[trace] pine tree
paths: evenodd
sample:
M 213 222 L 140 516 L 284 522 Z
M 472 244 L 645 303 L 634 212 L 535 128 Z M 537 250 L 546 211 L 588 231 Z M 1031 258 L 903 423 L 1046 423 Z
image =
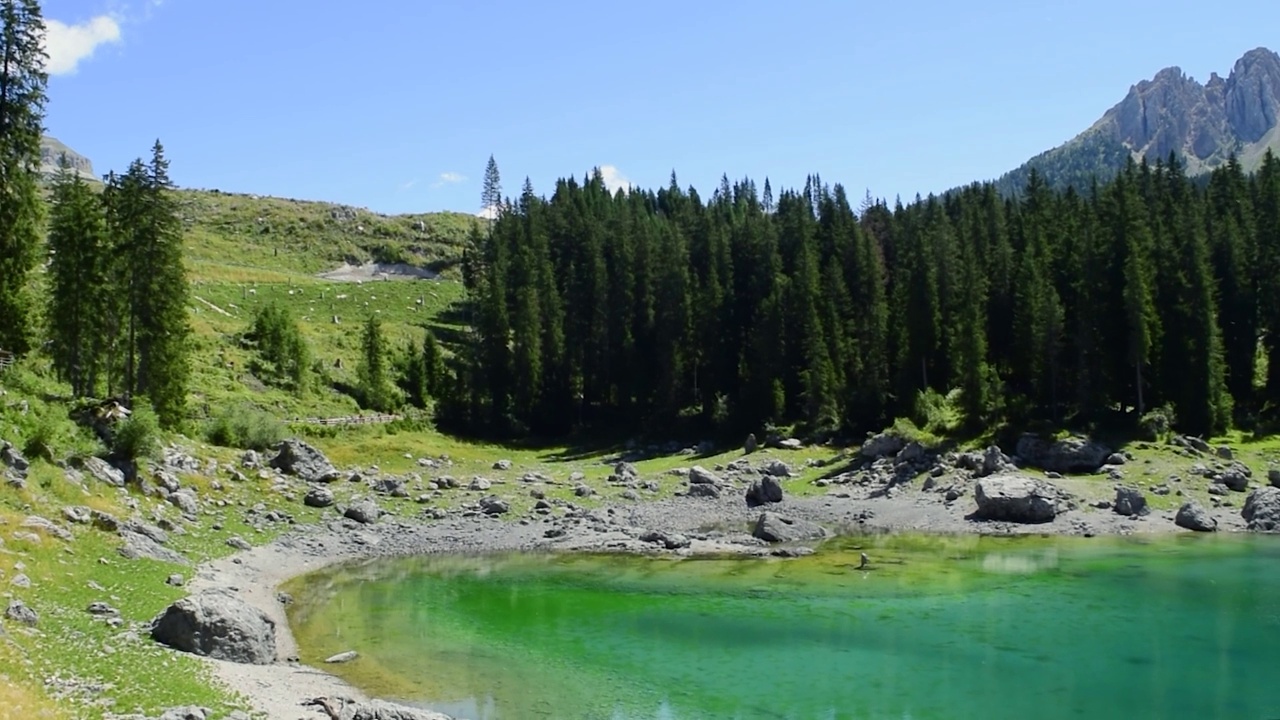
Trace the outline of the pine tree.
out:
M 162 424 L 170 428 L 180 423 L 185 409 L 189 364 L 188 286 L 183 265 L 181 223 L 161 143 L 155 142 L 150 163 L 135 159 L 125 176 L 111 176 L 104 197 L 114 256 L 114 284 L 121 297 L 117 306 L 123 356 L 123 389 L 130 396 L 147 396 Z
M 1129 172 L 1120 176 L 1111 186 L 1108 208 L 1108 221 L 1113 236 L 1112 247 L 1120 254 L 1122 271 L 1122 296 L 1126 358 L 1133 372 L 1136 407 L 1139 415 L 1146 413 L 1144 370 L 1152 360 L 1152 351 L 1160 333 L 1160 321 L 1155 304 L 1155 267 L 1152 260 L 1153 242 L 1145 220 L 1145 212 Z
M 48 239 L 50 259 L 46 311 L 48 346 L 55 370 L 72 386 L 73 394 L 78 397 L 93 396 L 106 372 L 110 332 L 105 311 L 109 300 L 108 272 L 110 260 L 107 229 L 102 205 L 88 185 L 71 169 L 64 155 L 52 191 L 52 206 Z
M 262 379 L 300 394 L 305 390 L 307 377 L 310 367 L 310 350 L 295 319 L 286 307 L 276 302 L 272 302 L 258 308 L 248 336 L 256 344 L 259 360 L 253 367 Z
M 394 408 L 394 398 L 388 373 L 385 341 L 380 320 L 375 314 L 370 314 L 366 320 L 362 330 L 360 363 L 357 369 L 357 380 L 363 406 L 380 412 L 388 412 Z
M 3 65 L 0 69 L 0 348 L 21 355 L 32 349 L 32 322 L 28 281 L 37 261 L 42 219 L 42 206 L 39 183 L 40 150 L 47 81 L 43 43 L 45 28 L 38 3 L 34 0 L 0 0 L 0 54 Z

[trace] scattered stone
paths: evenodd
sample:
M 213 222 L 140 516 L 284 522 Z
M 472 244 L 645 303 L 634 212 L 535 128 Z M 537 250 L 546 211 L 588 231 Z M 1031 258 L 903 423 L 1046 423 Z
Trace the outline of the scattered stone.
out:
M 34 515 L 25 518 L 20 527 L 29 529 L 38 530 L 48 535 L 64 541 L 71 541 L 73 537 L 72 533 L 68 530 L 43 517 Z
M 670 534 L 660 531 L 648 531 L 640 535 L 639 539 L 643 542 L 652 543 L 661 545 L 668 550 L 675 550 L 689 547 L 691 543 L 690 539 L 684 535 L 680 534 Z
M 18 449 L 9 442 L 4 442 L 0 449 L 0 462 L 6 466 L 19 478 L 26 478 L 30 464 Z
M 1043 469 L 1063 473 L 1095 473 L 1111 454 L 1111 450 L 1101 443 L 1082 437 L 1070 437 L 1051 442 L 1030 434 L 1022 436 L 1017 442 L 1016 453 L 1026 464 Z
M 1108 465 L 1121 466 L 1127 464 L 1127 459 L 1122 453 L 1113 453 L 1107 457 L 1105 464 Z
M 1216 454 L 1220 459 L 1228 461 L 1234 461 L 1234 450 L 1228 446 L 1221 446 L 1216 449 Z
M 234 536 L 226 540 L 226 545 L 235 549 L 243 551 L 249 550 L 253 547 L 246 541 L 238 536 Z
M 1198 437 L 1185 437 L 1184 440 L 1189 447 L 1202 454 L 1207 454 L 1211 452 L 1211 449 L 1207 442 Z
M 375 502 L 369 499 L 355 501 L 344 510 L 344 517 L 365 524 L 375 523 L 381 515 L 381 511 Z
M 688 491 L 688 496 L 693 497 L 699 497 L 716 498 L 720 497 L 720 490 L 718 486 L 710 483 L 691 484 Z
M 326 508 L 332 506 L 335 502 L 335 497 L 333 492 L 329 488 L 321 486 L 317 486 L 312 488 L 304 495 L 304 505 L 316 508 Z
M 783 489 L 778 481 L 772 476 L 767 475 L 758 480 L 753 481 L 746 493 L 746 500 L 748 507 L 756 507 L 770 503 L 781 503 L 784 498 Z
M 166 585 L 177 587 L 182 587 L 185 583 L 184 577 L 180 574 L 171 574 L 166 579 Z
M 803 449 L 803 444 L 799 439 L 793 438 L 789 438 L 778 443 L 778 447 L 785 450 L 796 451 Z
M 188 565 L 189 561 L 179 553 L 165 547 L 146 535 L 121 529 L 120 535 L 125 541 L 118 551 L 120 555 L 128 559 L 146 558 L 181 565 Z
M 640 500 L 640 495 L 635 490 L 631 489 L 627 489 L 621 493 L 621 498 L 631 501 L 636 501 Z
M 1280 487 L 1280 468 L 1271 468 L 1268 472 L 1268 481 L 1271 486 Z
M 987 447 L 982 456 L 981 466 L 978 473 L 983 477 L 1011 470 L 1015 467 L 1011 459 L 997 446 L 993 446 Z
M 1242 511 L 1242 516 L 1247 522 L 1247 526 L 1250 531 L 1275 533 L 1280 531 L 1280 488 L 1274 487 L 1264 487 L 1255 490 L 1249 495 Z
M 900 463 L 914 463 L 924 458 L 926 450 L 919 442 L 913 441 L 904 446 L 895 456 L 895 462 Z
M 125 487 L 126 479 L 123 473 L 119 470 L 100 458 L 91 456 L 80 460 L 82 470 L 98 481 L 114 487 Z
M 495 496 L 489 496 L 480 500 L 480 505 L 481 511 L 488 515 L 499 515 L 508 513 L 510 509 L 507 502 Z
M 955 501 L 964 495 L 966 491 L 962 488 L 952 487 L 948 488 L 944 496 L 945 502 L 950 503 Z
M 155 483 L 160 487 L 164 488 L 167 492 L 172 493 L 176 492 L 181 488 L 180 483 L 176 476 L 164 470 L 156 470 L 153 475 Z
M 31 587 L 31 581 L 29 577 L 22 573 L 15 575 L 10 582 L 12 586 L 25 589 Z
M 20 600 L 14 599 L 10 601 L 4 615 L 8 619 L 30 627 L 35 627 L 39 621 L 39 617 L 37 613 Z
M 769 512 L 764 512 L 758 518 L 753 530 L 753 536 L 770 543 L 785 542 L 825 538 L 827 534 L 823 527 L 808 521 L 779 515 Z
M 276 660 L 275 623 L 265 614 L 228 592 L 214 590 L 178 600 L 154 620 L 151 627 L 151 636 L 156 641 L 181 651 L 237 663 L 262 665 L 271 664 Z
M 336 654 L 324 660 L 325 663 L 330 664 L 338 664 L 347 663 L 357 659 L 358 655 L 356 651 L 352 650 Z
M 257 451 L 249 450 L 242 455 L 240 462 L 242 467 L 249 469 L 259 469 L 262 465 L 261 457 Z
M 979 519 L 1025 523 L 1041 523 L 1053 520 L 1059 511 L 1059 500 L 1062 492 L 1050 483 L 1037 479 L 1019 476 L 993 476 L 984 478 L 977 483 L 975 494 L 978 509 L 975 515 Z
M 323 453 L 314 447 L 297 439 L 287 439 L 280 442 L 277 448 L 277 454 L 270 462 L 271 467 L 286 474 L 295 476 L 309 483 L 330 483 L 340 479 L 340 474 Z
M 1232 465 L 1222 472 L 1215 481 L 1223 485 L 1229 489 L 1236 492 L 1243 492 L 1247 490 L 1250 479 L 1252 473 L 1250 469 L 1240 463 L 1232 463 Z
M 759 468 L 764 474 L 782 478 L 791 477 L 791 467 L 780 460 L 770 460 Z
M 860 452 L 863 457 L 874 459 L 898 454 L 905 446 L 905 440 L 897 435 L 885 432 L 871 437 L 861 446 Z
M 543 531 L 544 538 L 553 539 L 563 537 L 566 533 L 564 529 L 559 527 L 553 527 Z
M 512 467 L 512 461 L 504 459 L 496 461 L 493 465 L 491 469 L 502 471 L 509 471 Z
M 1209 486 L 1208 491 L 1208 495 L 1220 497 L 1228 495 L 1230 490 L 1224 485 L 1215 483 Z
M 720 478 L 714 473 L 700 466 L 694 466 L 689 473 L 689 481 L 692 485 L 703 484 L 711 484 L 716 485 L 721 482 Z
M 373 489 L 377 492 L 400 498 L 408 497 L 408 490 L 404 480 L 397 478 L 383 478 L 374 483 Z
M 574 488 L 574 492 L 575 496 L 583 498 L 592 496 L 595 492 L 594 489 L 589 486 L 580 484 Z
M 193 490 L 189 488 L 184 488 L 175 493 L 171 494 L 168 499 L 170 503 L 177 507 L 184 515 L 191 517 L 197 516 L 199 512 L 199 505 L 197 501 Z
M 168 709 L 160 716 L 158 720 L 209 720 L 212 716 L 212 710 L 197 706 L 185 706 Z
M 1217 521 L 1205 508 L 1195 501 L 1187 501 L 1177 512 L 1175 519 L 1175 524 L 1180 527 L 1199 532 L 1212 532 L 1217 530 Z
M 468 489 L 472 491 L 486 491 L 492 488 L 492 481 L 482 477 L 474 477 L 468 486 Z
M 1116 495 L 1114 503 L 1114 513 L 1124 516 L 1142 516 L 1149 513 L 1145 496 L 1136 488 L 1121 486 L 1116 488 Z
M 754 454 L 759 448 L 759 444 L 754 433 L 752 433 L 747 436 L 743 446 L 745 454 Z
M 90 604 L 86 609 L 89 614 L 97 616 L 119 616 L 119 610 L 105 602 L 97 601 Z
M 90 508 L 82 506 L 69 506 L 62 509 L 62 516 L 69 522 L 77 524 L 86 524 L 90 523 L 92 517 Z

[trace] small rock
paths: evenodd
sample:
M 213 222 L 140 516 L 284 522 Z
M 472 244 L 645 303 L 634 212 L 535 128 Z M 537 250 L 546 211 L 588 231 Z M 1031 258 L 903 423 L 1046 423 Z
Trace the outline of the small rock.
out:
M 180 574 L 171 574 L 166 579 L 166 584 L 171 586 L 180 587 L 184 585 L 185 583 L 184 577 Z
M 1124 465 L 1127 463 L 1127 459 L 1122 453 L 1112 453 L 1106 460 L 1104 464 L 1118 466 Z
M 1228 461 L 1234 460 L 1234 450 L 1228 446 L 1221 446 L 1216 449 L 1216 455 L 1221 459 Z
M 101 601 L 97 601 L 92 603 L 87 607 L 86 611 L 90 614 L 97 616 L 117 616 L 120 614 L 118 610 L 107 603 Z
M 595 492 L 594 489 L 586 485 L 579 485 L 574 488 L 575 496 L 584 498 L 592 496 Z
M 226 540 L 226 545 L 235 549 L 244 551 L 252 549 L 252 546 L 246 541 L 238 536 L 234 536 Z
M 759 448 L 759 444 L 754 433 L 750 433 L 747 437 L 744 443 L 744 454 L 750 454 L 755 453 Z
M 689 482 L 694 485 L 701 484 L 720 484 L 720 479 L 717 475 L 701 466 L 695 466 L 690 470 L 689 477 Z
M 492 467 L 495 470 L 504 471 L 509 471 L 512 467 L 512 461 L 504 459 L 495 462 Z
M 485 478 L 481 477 L 477 477 L 472 479 L 467 488 L 472 491 L 486 491 L 492 488 L 492 482 Z
M 767 475 L 758 480 L 753 482 L 746 493 L 746 500 L 748 507 L 756 507 L 770 503 L 781 503 L 784 498 L 783 489 L 775 477 Z
M 680 534 L 670 534 L 660 531 L 649 531 L 640 535 L 639 539 L 643 542 L 653 543 L 661 545 L 666 549 L 671 550 L 686 548 L 690 546 L 691 542 L 689 538 Z
M 88 524 L 91 520 L 91 512 L 90 508 L 82 506 L 71 506 L 62 508 L 62 516 L 68 521 L 77 524 Z
M 333 492 L 326 487 L 318 486 L 311 488 L 304 497 L 304 504 L 309 507 L 324 508 L 332 506 L 335 502 L 335 497 Z
M 328 664 L 338 664 L 351 662 L 358 657 L 358 653 L 353 650 L 336 654 L 325 659 L 324 662 Z
M 803 444 L 799 439 L 793 438 L 785 439 L 778 443 L 778 447 L 785 450 L 797 451 L 803 449 Z
M 43 517 L 34 515 L 25 518 L 20 527 L 29 529 L 38 530 L 48 535 L 64 541 L 70 541 L 74 538 L 70 531 Z
M 1130 487 L 1121 486 L 1116 488 L 1116 497 L 1114 503 L 1114 511 L 1118 514 L 1124 516 L 1140 516 L 1148 514 L 1147 500 L 1140 491 Z
M 784 462 L 777 459 L 773 459 L 763 464 L 761 469 L 766 475 L 770 475 L 775 477 L 786 478 L 791 476 L 792 472 L 791 468 Z
M 32 627 L 35 627 L 39 623 L 39 618 L 37 613 L 20 600 L 15 599 L 10 601 L 5 613 L 5 617 L 16 622 Z
M 480 504 L 481 511 L 488 515 L 499 515 L 508 513 L 510 509 L 507 502 L 495 496 L 490 496 L 481 499 Z
M 720 495 L 720 490 L 718 486 L 710 483 L 694 484 L 689 486 L 688 495 L 691 497 L 701 497 L 718 498 Z

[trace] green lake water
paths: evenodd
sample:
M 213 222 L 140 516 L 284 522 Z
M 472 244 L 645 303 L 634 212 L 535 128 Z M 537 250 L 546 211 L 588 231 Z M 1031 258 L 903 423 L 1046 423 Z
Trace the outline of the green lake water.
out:
M 327 666 L 375 695 L 475 720 L 565 719 L 640 720 L 923 718 L 1280 718 L 1280 543 L 1270 538 L 1168 538 L 1148 541 L 889 536 L 836 539 L 814 556 L 797 559 L 650 559 L 633 557 L 525 555 L 396 559 L 334 568 L 293 581 L 290 619 L 308 664 L 352 648 L 361 656 L 348 665 Z M 871 570 L 856 569 L 862 549 L 872 557 Z

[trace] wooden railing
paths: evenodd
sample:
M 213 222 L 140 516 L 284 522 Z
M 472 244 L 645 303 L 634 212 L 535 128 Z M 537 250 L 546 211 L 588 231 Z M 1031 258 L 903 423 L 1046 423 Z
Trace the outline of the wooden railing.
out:
M 15 363 L 15 356 L 11 353 L 6 351 L 0 350 L 0 372 L 5 371 Z
M 393 422 L 402 419 L 402 415 L 386 414 L 374 414 L 372 415 L 361 415 L 327 418 L 312 417 L 294 420 L 295 422 L 312 425 L 329 426 L 364 425 L 369 424 L 381 424 Z

